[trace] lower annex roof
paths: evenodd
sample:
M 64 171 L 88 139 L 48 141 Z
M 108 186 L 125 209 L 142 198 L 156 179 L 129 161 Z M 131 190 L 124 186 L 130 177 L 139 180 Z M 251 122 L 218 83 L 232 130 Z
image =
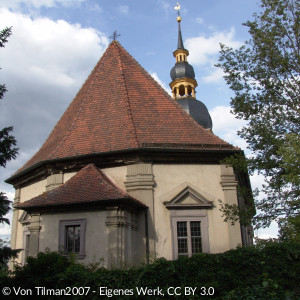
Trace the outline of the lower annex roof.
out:
M 94 164 L 90 164 L 80 170 L 80 171 L 64 184 L 56 188 L 46 192 L 23 203 L 20 203 L 15 207 L 26 211 L 50 208 L 57 208 L 72 205 L 73 209 L 77 205 L 94 205 L 96 204 L 101 205 L 101 203 L 106 206 L 110 204 L 122 204 L 123 201 L 128 206 L 139 208 L 143 208 L 147 207 L 143 203 L 129 195 L 115 184 L 99 169 Z

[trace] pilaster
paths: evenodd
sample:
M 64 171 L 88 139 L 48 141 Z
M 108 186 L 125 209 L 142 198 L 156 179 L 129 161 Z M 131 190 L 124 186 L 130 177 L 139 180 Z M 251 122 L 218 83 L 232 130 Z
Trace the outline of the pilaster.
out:
M 129 194 L 135 198 L 139 200 L 148 206 L 148 212 L 146 215 L 145 229 L 145 233 L 143 233 L 144 239 L 144 245 L 146 245 L 146 256 L 156 257 L 156 240 L 155 221 L 155 217 L 154 188 L 155 182 L 151 163 L 136 163 L 138 164 L 127 165 L 127 179 L 125 183 L 126 189 Z
M 20 202 L 21 193 L 21 189 L 20 188 L 16 188 L 15 192 L 15 196 L 14 201 L 12 205 L 13 209 L 13 217 L 11 236 L 11 240 L 10 245 L 12 249 L 15 249 L 16 245 L 17 230 L 18 222 L 18 218 L 19 210 L 14 207 Z
M 28 228 L 28 229 L 30 233 L 30 237 L 29 250 L 28 256 L 35 256 L 38 254 L 39 250 L 39 235 L 41 227 L 40 224 L 40 215 L 39 213 L 35 213 L 31 215 L 30 225 L 29 223 Z
M 130 222 L 131 218 L 130 213 L 120 208 L 116 207 L 108 210 L 108 213 L 106 219 L 106 224 L 108 231 L 108 265 L 111 267 L 119 267 L 130 262 L 129 239 Z
M 237 192 L 237 183 L 233 169 L 233 168 L 225 165 L 221 165 L 221 181 L 220 183 L 222 187 L 224 194 L 225 203 L 229 204 L 230 205 L 238 205 Z M 232 249 L 236 248 L 238 244 L 242 244 L 241 235 L 240 223 L 236 222 L 233 226 L 230 222 L 227 222 L 228 226 L 229 240 L 229 245 L 231 249 Z
M 14 207 L 20 202 L 21 194 L 21 190 L 20 188 L 16 188 L 15 190 L 15 194 L 14 201 L 12 205 L 13 214 L 11 230 L 11 236 L 10 245 L 11 249 L 16 249 L 17 232 L 18 226 L 18 222 L 19 210 Z M 15 261 L 11 260 L 9 262 L 9 269 L 12 270 L 13 270 L 14 266 L 13 267 Z
M 57 174 L 52 174 L 47 177 L 46 190 L 51 190 L 63 184 L 63 173 L 59 173 Z
M 129 192 L 140 190 L 153 190 L 154 182 L 154 178 L 152 168 L 152 164 L 148 163 L 137 163 L 139 164 L 128 165 L 127 168 L 127 181 L 125 182 L 126 190 Z

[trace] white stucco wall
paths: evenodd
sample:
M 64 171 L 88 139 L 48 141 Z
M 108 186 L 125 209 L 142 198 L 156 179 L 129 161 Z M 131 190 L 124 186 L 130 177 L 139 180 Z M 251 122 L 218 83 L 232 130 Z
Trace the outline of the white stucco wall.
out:
M 125 191 L 126 191 L 126 188 L 124 183 L 126 180 L 127 170 L 127 166 L 120 166 L 122 167 L 106 168 L 100 170 L 103 171 L 105 175 L 112 179 L 114 183 L 118 185 L 119 187 Z
M 20 195 L 20 202 L 24 202 L 33 198 L 41 194 L 46 191 L 46 184 L 47 180 L 45 179 L 31 184 L 27 186 L 21 188 Z
M 221 165 L 172 164 L 154 164 L 152 165 L 155 184 L 154 189 L 154 219 L 157 237 L 155 250 L 158 257 L 173 258 L 172 243 L 172 234 L 170 218 L 170 213 L 163 203 L 165 201 L 169 201 L 168 196 L 185 185 L 190 185 L 193 187 L 208 200 L 213 202 L 214 207 L 211 209 L 207 209 L 209 242 L 211 253 L 223 252 L 230 249 L 228 223 L 223 221 L 222 213 L 219 210 L 218 198 L 225 202 L 224 192 L 220 183 L 221 179 Z M 47 248 L 54 251 L 58 251 L 59 235 L 59 220 L 86 219 L 85 251 L 86 257 L 82 262 L 95 262 L 102 258 L 107 263 L 107 252 L 108 247 L 107 242 L 107 228 L 105 224 L 106 213 L 102 211 L 48 214 L 41 215 L 41 224 L 42 228 L 40 233 L 39 250 L 43 251 Z M 20 201 L 23 202 L 41 194 L 46 191 L 47 180 L 45 179 L 27 186 L 21 188 L 20 195 Z M 127 166 L 121 166 L 121 167 L 101 169 L 108 176 L 122 189 L 126 190 L 125 184 L 127 172 Z M 23 225 L 18 222 L 17 231 L 16 248 L 23 248 Z M 73 172 L 64 174 L 63 181 L 66 182 L 77 173 Z M 19 211 L 18 220 L 23 212 Z M 236 236 L 236 240 L 240 241 L 240 236 Z M 238 231 L 237 235 L 241 235 Z
M 63 176 L 63 181 L 64 183 L 68 181 L 70 179 L 75 175 L 76 175 L 77 172 L 72 172 L 68 173 L 64 173 Z
M 163 256 L 168 259 L 172 259 L 172 233 L 170 223 L 170 218 L 169 211 L 163 203 L 166 199 L 165 194 L 175 189 L 184 183 L 190 184 L 195 187 L 199 193 L 206 197 L 208 201 L 213 201 L 213 209 L 207 209 L 210 250 L 211 253 L 223 252 L 229 250 L 228 227 L 228 223 L 223 221 L 222 213 L 219 210 L 218 198 L 224 201 L 224 193 L 220 184 L 221 178 L 221 170 L 220 165 L 199 165 L 191 164 L 181 165 L 177 164 L 175 165 L 153 164 L 153 171 L 156 186 L 154 190 L 155 208 L 155 225 L 157 232 L 157 238 L 156 251 L 159 256 Z
M 43 180 L 38 181 L 20 188 L 20 202 L 24 202 L 29 200 L 44 193 L 46 191 L 47 179 L 43 179 Z M 24 230 L 23 225 L 18 222 L 16 228 L 16 246 L 15 244 L 16 249 L 23 249 L 23 234 Z M 64 183 L 74 176 L 77 172 L 72 172 L 70 173 L 65 173 L 63 177 L 63 179 Z M 23 210 L 18 210 L 17 217 L 18 221 L 21 216 L 23 212 Z M 23 251 L 17 260 L 18 264 L 22 261 Z M 14 236 L 13 232 L 11 236 Z
M 75 212 L 69 213 L 43 214 L 40 219 L 42 227 L 40 232 L 39 247 L 39 251 L 45 251 L 46 247 L 53 251 L 59 251 L 59 225 L 60 221 L 82 219 L 86 219 L 85 246 L 85 258 L 78 261 L 81 262 L 88 263 L 95 262 L 99 262 L 100 258 L 106 264 L 108 260 L 107 255 L 107 229 L 105 223 L 107 211 L 90 211 L 88 212 Z
M 24 202 L 29 200 L 41 194 L 46 191 L 46 179 L 39 181 L 23 187 L 20 190 L 20 202 Z M 23 249 L 23 234 L 24 230 L 23 225 L 18 222 L 17 224 L 16 233 L 16 243 L 15 245 L 16 249 Z M 17 261 L 17 262 L 21 264 L 23 252 L 19 257 Z M 20 210 L 18 212 L 18 221 L 21 216 L 23 212 L 24 211 Z

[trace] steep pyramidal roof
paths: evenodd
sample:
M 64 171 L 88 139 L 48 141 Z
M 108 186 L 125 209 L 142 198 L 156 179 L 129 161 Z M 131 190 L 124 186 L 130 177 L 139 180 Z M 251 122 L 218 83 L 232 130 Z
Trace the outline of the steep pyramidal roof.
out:
M 30 210 L 38 208 L 64 207 L 70 205 L 89 205 L 94 204 L 102 205 L 107 205 L 108 201 L 112 205 L 119 203 L 130 204 L 135 207 L 145 207 L 145 205 L 129 195 L 118 187 L 100 170 L 93 164 L 89 164 L 78 172 L 77 174 L 64 184 L 52 190 L 46 192 L 28 201 L 18 204 L 18 208 L 21 208 L 25 210 Z
M 117 41 L 113 41 L 109 46 L 47 139 L 40 149 L 14 176 L 36 164 L 44 161 L 90 154 L 122 150 L 144 148 L 147 144 L 164 145 L 170 144 L 201 145 L 204 150 L 206 146 L 219 148 L 236 149 L 199 125 L 178 105 L 134 59 Z

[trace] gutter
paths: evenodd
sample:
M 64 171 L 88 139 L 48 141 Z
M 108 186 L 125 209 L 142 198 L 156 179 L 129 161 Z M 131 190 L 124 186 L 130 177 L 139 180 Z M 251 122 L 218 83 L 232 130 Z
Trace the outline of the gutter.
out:
M 11 184 L 16 180 L 27 173 L 40 167 L 47 164 L 51 164 L 57 162 L 70 161 L 87 158 L 94 157 L 132 153 L 140 151 L 145 151 L 149 150 L 155 152 L 163 152 L 168 153 L 176 151 L 181 152 L 188 152 L 217 153 L 239 153 L 243 150 L 232 146 L 222 145 L 213 145 L 197 144 L 193 145 L 183 144 L 152 144 L 148 143 L 146 144 L 142 144 L 143 146 L 139 148 L 135 148 L 122 150 L 117 150 L 106 152 L 93 153 L 67 157 L 44 160 L 34 164 L 23 170 L 14 174 L 3 182 Z M 209 145 L 209 149 L 207 149 Z

